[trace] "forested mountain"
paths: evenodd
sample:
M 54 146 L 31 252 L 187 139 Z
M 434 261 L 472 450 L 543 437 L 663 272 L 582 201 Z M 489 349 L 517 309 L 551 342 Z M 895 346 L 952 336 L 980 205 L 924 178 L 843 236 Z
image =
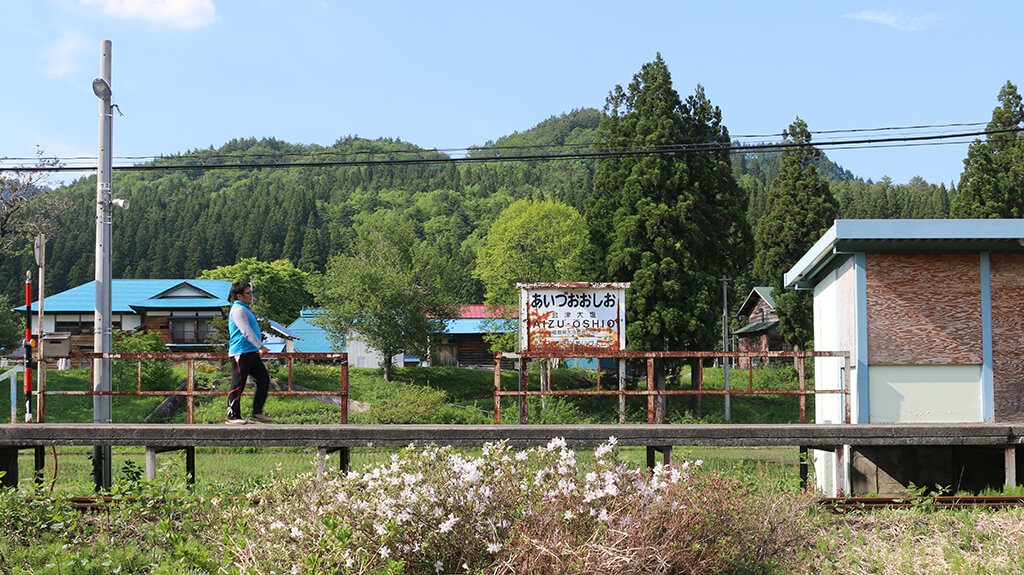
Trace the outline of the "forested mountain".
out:
M 309 167 L 207 169 L 201 166 L 275 162 L 319 162 L 399 159 L 452 159 L 447 155 L 398 140 L 343 137 L 330 146 L 296 145 L 272 139 L 237 139 L 216 148 L 186 152 L 154 161 L 151 166 L 197 165 L 187 170 L 116 171 L 113 178 L 114 195 L 131 201 L 131 210 L 114 210 L 113 276 L 129 278 L 195 277 L 203 270 L 234 263 L 245 256 L 267 261 L 284 257 L 306 271 L 322 270 L 329 256 L 348 250 L 354 239 L 352 224 L 379 210 L 397 211 L 414 220 L 419 236 L 453 257 L 465 272 L 457 297 L 466 303 L 483 301 L 483 287 L 472 275 L 476 254 L 490 225 L 503 209 L 518 199 L 559 200 L 581 211 L 593 188 L 594 160 L 576 158 L 502 162 L 501 158 L 542 154 L 563 155 L 592 145 L 601 113 L 593 109 L 581 109 L 547 119 L 528 131 L 514 133 L 469 151 L 466 156 L 487 162 L 362 165 L 329 165 Z M 819 168 L 840 201 L 841 217 L 947 217 L 950 192 L 916 178 L 906 185 L 865 182 L 825 158 Z M 47 292 L 54 293 L 93 279 L 95 177 L 89 175 L 53 192 L 73 198 L 73 207 L 59 216 L 61 232 L 48 239 Z M 747 218 L 753 225 L 761 212 L 764 192 L 778 168 L 778 153 L 732 154 L 733 172 L 751 200 Z M 25 270 L 35 265 L 29 253 L 7 259 L 0 271 L 0 291 L 19 298 Z

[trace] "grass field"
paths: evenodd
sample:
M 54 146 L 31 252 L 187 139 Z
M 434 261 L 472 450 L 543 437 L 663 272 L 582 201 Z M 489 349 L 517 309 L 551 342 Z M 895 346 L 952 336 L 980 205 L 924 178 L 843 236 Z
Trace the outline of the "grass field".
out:
M 117 526 L 119 511 L 82 531 L 69 531 L 71 524 L 85 529 L 79 519 L 60 510 L 60 496 L 92 494 L 91 448 L 46 448 L 46 463 L 39 488 L 32 488 L 33 453 L 24 450 L 18 460 L 23 494 L 52 501 L 34 511 L 18 498 L 0 493 L 0 529 L 7 533 L 7 542 L 0 544 L 0 562 L 12 573 L 104 573 L 119 569 L 124 573 L 178 573 L 186 563 L 192 573 L 214 573 L 227 558 L 216 554 L 228 548 L 207 535 L 212 527 L 245 533 L 247 528 L 221 517 L 210 503 L 219 497 L 278 492 L 314 472 L 314 451 L 307 448 L 197 449 L 197 483 L 194 492 L 168 490 L 187 513 L 125 509 L 128 524 L 138 523 L 130 533 Z M 758 563 L 757 570 L 705 571 L 726 573 L 937 574 L 1024 574 L 1024 510 L 943 510 L 930 505 L 926 497 L 913 509 L 834 514 L 810 503 L 799 487 L 797 448 L 713 448 L 677 447 L 673 452 L 674 464 L 701 460 L 703 471 L 721 479 L 720 495 L 741 492 L 802 509 L 788 520 L 795 531 L 770 535 L 785 538 L 784 553 L 794 561 Z M 383 382 L 376 370 L 351 370 L 351 396 L 360 408 L 350 414 L 353 423 L 488 423 L 493 419 L 492 372 L 451 368 L 397 369 L 395 381 Z M 616 398 L 561 398 L 530 401 L 531 422 L 565 423 L 616 422 Z M 164 484 L 182 485 L 185 458 L 180 451 L 158 456 L 158 482 L 151 488 L 137 485 L 145 457 L 142 449 L 114 448 L 114 490 L 167 490 Z M 798 414 L 796 396 L 732 398 L 734 422 L 795 422 Z M 336 423 L 338 408 L 312 399 L 271 397 L 266 410 L 281 423 Z M 699 412 L 687 397 L 669 399 L 670 422 L 722 422 L 722 398 L 704 397 Z M 47 421 L 86 422 L 92 420 L 90 397 L 52 397 L 48 402 Z M 338 368 L 303 364 L 295 369 L 296 384 L 330 392 L 338 388 Z M 391 465 L 399 449 L 355 448 L 350 465 L 354 471 L 368 471 Z M 114 399 L 115 421 L 141 421 L 161 399 L 120 397 Z M 797 381 L 791 367 L 782 366 L 755 372 L 754 389 L 794 389 Z M 577 370 L 555 370 L 554 389 L 580 389 L 594 386 L 594 373 Z M 48 389 L 86 389 L 89 370 L 48 373 Z M 223 420 L 224 397 L 198 399 L 195 421 L 215 424 Z M 197 384 L 226 390 L 226 374 L 214 365 L 197 369 Z M 643 467 L 647 455 L 644 448 L 618 448 L 618 458 L 629 467 Z M 24 548 L 16 543 L 30 524 L 49 533 L 33 546 Z M 643 398 L 629 400 L 629 421 L 645 420 Z M 179 366 L 163 382 L 147 388 L 173 389 L 185 376 Z M 575 454 L 581 468 L 596 464 L 593 451 L 586 449 Z M 705 369 L 706 387 L 721 386 L 721 370 Z M 420 573 L 391 565 L 355 573 Z M 739 529 L 756 531 L 767 524 L 735 524 L 725 525 L 727 534 Z M 481 448 L 458 450 L 467 459 L 482 456 Z M 504 403 L 505 416 L 516 416 L 516 400 Z M 513 389 L 516 374 L 505 373 L 502 386 Z M 153 527 L 164 539 L 136 536 Z M 134 387 L 134 376 L 122 379 L 118 385 Z M 309 566 L 307 573 L 334 572 Z M 104 545 L 108 539 L 124 541 L 124 545 Z M 538 386 L 536 373 L 531 373 L 531 388 Z M 613 380 L 609 373 L 602 380 L 607 387 Z M 631 387 L 646 385 L 642 380 L 632 380 Z M 180 411 L 170 421 L 183 422 Z M 0 408 L 10 411 L 5 399 Z M 283 369 L 275 377 L 286 379 Z

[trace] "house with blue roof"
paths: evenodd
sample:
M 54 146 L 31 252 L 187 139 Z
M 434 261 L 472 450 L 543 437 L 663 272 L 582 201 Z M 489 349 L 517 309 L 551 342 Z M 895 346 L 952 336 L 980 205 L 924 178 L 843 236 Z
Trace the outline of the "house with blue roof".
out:
M 356 333 L 350 333 L 342 342 L 331 338 L 326 330 L 315 322 L 315 318 L 323 312 L 319 308 L 302 309 L 298 318 L 287 326 L 286 330 L 294 339 L 294 351 L 306 353 L 348 353 L 349 366 L 360 368 L 380 368 L 384 356 L 371 347 Z M 398 354 L 392 358 L 392 365 L 401 366 L 419 365 L 419 358 L 402 354 Z
M 223 315 L 227 305 L 231 282 L 224 280 L 196 279 L 113 279 L 111 286 L 112 330 L 133 331 L 142 329 L 160 334 L 167 343 L 169 349 L 181 351 L 210 350 L 210 345 L 205 343 L 213 331 L 212 320 Z M 95 300 L 95 280 L 46 297 L 43 303 L 44 320 L 43 329 L 45 333 L 69 333 L 72 353 L 91 353 L 93 349 L 93 335 Z M 33 302 L 30 307 L 33 317 L 38 314 L 39 302 Z M 16 311 L 25 312 L 25 306 L 19 306 Z
M 446 319 L 446 331 L 432 352 L 432 357 L 427 359 L 398 354 L 393 360 L 394 365 L 405 366 L 425 364 L 467 367 L 493 367 L 493 354 L 483 336 L 487 331 L 484 323 L 493 317 L 483 304 L 471 304 L 460 307 L 459 317 Z M 333 341 L 325 329 L 315 322 L 315 317 L 322 311 L 315 309 L 303 309 L 299 317 L 286 328 L 296 339 L 294 344 L 296 352 L 348 352 L 350 365 L 354 367 L 379 367 L 382 358 L 378 352 L 370 347 L 360 338 L 358 333 L 352 333 L 342 342 Z

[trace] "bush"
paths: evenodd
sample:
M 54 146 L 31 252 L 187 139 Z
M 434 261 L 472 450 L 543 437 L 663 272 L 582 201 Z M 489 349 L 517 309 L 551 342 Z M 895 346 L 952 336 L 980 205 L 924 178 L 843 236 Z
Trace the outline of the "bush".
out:
M 794 548 L 810 545 L 801 497 L 748 491 L 735 482 L 704 473 L 695 463 L 647 470 L 628 467 L 614 457 L 614 438 L 595 450 L 592 468 L 581 468 L 563 440 L 555 438 L 547 447 L 518 451 L 503 443 L 485 445 L 479 457 L 470 457 L 449 447 L 409 448 L 382 465 L 319 483 L 307 476 L 252 493 L 256 505 L 240 512 L 235 523 L 243 529 L 227 539 L 223 555 L 237 558 L 234 567 L 243 572 L 364 573 L 398 572 L 417 573 L 483 572 L 506 573 L 767 573 L 795 559 Z
M 113 352 L 118 353 L 161 353 L 167 351 L 166 345 L 160 335 L 154 332 L 141 331 L 128 333 L 124 332 L 117 332 L 113 342 Z M 167 389 L 174 386 L 173 370 L 167 360 L 143 360 L 141 368 L 141 379 L 144 389 Z M 138 363 L 134 360 L 114 360 L 112 369 L 114 390 L 131 390 L 136 388 L 138 375 Z

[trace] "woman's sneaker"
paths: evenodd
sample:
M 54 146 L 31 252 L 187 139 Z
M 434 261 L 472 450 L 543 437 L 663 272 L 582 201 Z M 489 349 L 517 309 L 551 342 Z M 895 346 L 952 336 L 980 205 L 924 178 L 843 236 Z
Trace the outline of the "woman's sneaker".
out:
M 261 414 L 254 414 L 250 417 L 253 421 L 261 423 L 272 423 L 273 419 L 264 414 L 260 413 Z
M 248 420 L 239 418 L 230 418 L 226 419 L 226 424 L 236 425 L 248 424 Z

